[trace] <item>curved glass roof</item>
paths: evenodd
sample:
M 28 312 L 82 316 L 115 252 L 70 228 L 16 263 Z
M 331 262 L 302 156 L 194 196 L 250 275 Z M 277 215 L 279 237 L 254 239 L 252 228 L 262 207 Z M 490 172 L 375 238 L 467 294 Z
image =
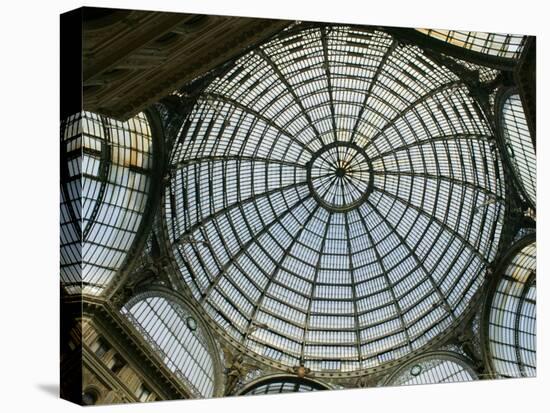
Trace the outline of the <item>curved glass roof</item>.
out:
M 400 45 L 388 33 L 357 28 L 329 26 L 288 31 L 245 55 L 204 90 L 188 119 L 172 155 L 172 179 L 166 198 L 166 217 L 174 254 L 182 275 L 194 295 L 225 336 L 251 353 L 283 366 L 304 365 L 313 371 L 348 372 L 371 368 L 399 358 L 426 345 L 459 321 L 484 278 L 486 264 L 494 258 L 502 229 L 504 186 L 502 168 L 491 131 L 459 77 L 428 58 L 417 47 Z
M 450 44 L 464 48 L 479 53 L 506 58 L 519 59 L 524 47 L 527 36 L 522 35 L 504 34 L 482 32 L 430 29 L 416 29 L 427 35 Z
M 503 101 L 501 112 L 501 128 L 509 159 L 510 159 L 512 166 L 526 197 L 530 204 L 536 207 L 536 158 L 535 151 L 520 97 L 518 94 L 512 94 Z
M 63 158 L 66 162 L 62 169 L 61 208 L 61 280 L 67 292 L 76 294 L 80 293 L 100 295 L 123 264 L 139 229 L 148 198 L 152 160 L 152 144 L 151 131 L 146 116 L 142 113 L 125 122 L 121 122 L 89 112 L 83 112 L 70 117 L 62 127 L 62 146 Z
M 185 385 L 196 397 L 212 397 L 214 392 L 214 364 L 209 346 L 199 323 L 195 317 L 181 305 L 173 300 L 160 294 L 148 293 L 134 298 L 122 308 L 121 312 L 140 333 L 143 337 L 155 350 L 163 362 Z
M 536 375 L 536 243 L 533 242 L 520 249 L 511 259 L 500 279 L 492 296 L 489 310 L 488 345 L 489 357 L 496 374 L 505 377 L 531 377 Z
M 401 368 L 393 375 L 388 384 L 393 385 L 437 384 L 469 381 L 476 380 L 477 376 L 472 368 L 467 362 L 460 358 L 445 354 L 446 355 L 432 355 L 424 357 L 407 364 Z

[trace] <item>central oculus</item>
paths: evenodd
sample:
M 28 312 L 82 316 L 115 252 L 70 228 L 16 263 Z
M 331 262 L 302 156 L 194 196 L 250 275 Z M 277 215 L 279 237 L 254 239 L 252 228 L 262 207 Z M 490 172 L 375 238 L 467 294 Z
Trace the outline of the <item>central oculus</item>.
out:
M 312 195 L 326 210 L 337 212 L 344 212 L 360 206 L 368 196 L 372 189 L 371 163 L 364 149 L 354 143 L 337 141 L 325 146 L 315 153 L 307 165 L 307 172 L 308 184 Z

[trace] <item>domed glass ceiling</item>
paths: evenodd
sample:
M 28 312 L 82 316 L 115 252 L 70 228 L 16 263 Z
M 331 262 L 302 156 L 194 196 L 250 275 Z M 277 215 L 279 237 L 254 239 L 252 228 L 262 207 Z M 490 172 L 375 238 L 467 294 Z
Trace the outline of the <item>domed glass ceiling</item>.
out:
M 165 208 L 170 241 L 183 278 L 212 320 L 237 347 L 282 366 L 304 365 L 315 372 L 349 372 L 372 368 L 402 357 L 426 345 L 452 327 L 461 318 L 484 279 L 486 264 L 495 257 L 502 226 L 505 192 L 502 169 L 492 133 L 461 80 L 453 72 L 429 59 L 417 47 L 400 45 L 385 32 L 347 27 L 313 27 L 292 29 L 243 56 L 222 76 L 213 81 L 199 98 L 172 153 L 172 170 Z

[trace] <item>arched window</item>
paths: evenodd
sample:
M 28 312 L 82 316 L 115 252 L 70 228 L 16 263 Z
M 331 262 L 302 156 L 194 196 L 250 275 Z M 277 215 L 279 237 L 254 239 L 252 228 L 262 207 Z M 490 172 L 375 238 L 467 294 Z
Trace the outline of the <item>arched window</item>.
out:
M 388 385 L 404 385 L 427 384 L 450 383 L 477 380 L 477 375 L 467 361 L 462 357 L 448 353 L 433 353 L 435 354 L 425 355 L 410 362 L 401 367 L 391 376 L 387 382 Z
M 500 125 L 502 136 L 510 164 L 526 199 L 532 206 L 536 208 L 536 156 L 532 138 L 529 131 L 527 122 L 519 94 L 510 91 L 503 96 L 500 112 Z
M 500 377 L 531 377 L 536 375 L 536 242 L 532 238 L 530 243 L 525 244 L 525 240 L 519 242 L 519 248 L 514 248 L 513 253 L 496 283 L 487 303 L 486 312 L 487 329 L 486 334 L 486 350 L 491 369 Z
M 293 377 L 275 377 L 268 379 L 262 380 L 247 387 L 240 392 L 240 395 L 280 394 L 283 393 L 306 392 L 324 390 L 328 389 L 327 387 L 315 381 Z
M 62 126 L 62 160 L 66 161 L 62 165 L 61 208 L 61 278 L 67 292 L 100 295 L 123 264 L 139 229 L 148 199 L 152 161 L 152 144 L 151 131 L 145 114 L 140 114 L 124 123 L 89 112 L 83 112 L 70 117 Z
M 100 397 L 100 396 L 99 392 L 95 389 L 91 388 L 87 388 L 82 394 L 82 404 L 85 405 L 96 405 Z
M 172 178 L 166 192 L 166 215 L 169 240 L 182 277 L 196 298 L 229 339 L 254 356 L 266 358 L 284 369 L 303 364 L 315 372 L 342 374 L 386 365 L 440 338 L 459 324 L 483 283 L 487 264 L 493 260 L 498 248 L 506 204 L 504 175 L 493 133 L 461 79 L 454 72 L 430 59 L 417 47 L 401 44 L 387 32 L 340 25 L 288 30 L 237 60 L 229 70 L 206 87 L 188 118 L 172 154 Z
M 169 370 L 173 372 L 196 397 L 210 397 L 214 396 L 215 374 L 214 358 L 215 349 L 206 336 L 197 318 L 181 304 L 168 296 L 152 293 L 147 293 L 134 298 L 122 308 L 122 313 L 141 334 Z

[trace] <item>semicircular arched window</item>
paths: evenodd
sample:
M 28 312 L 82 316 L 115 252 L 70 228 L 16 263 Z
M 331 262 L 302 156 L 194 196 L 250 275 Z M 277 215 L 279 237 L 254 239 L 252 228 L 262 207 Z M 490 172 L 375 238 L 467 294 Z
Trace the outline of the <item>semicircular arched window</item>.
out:
M 161 295 L 146 294 L 136 297 L 124 306 L 121 312 L 141 334 L 167 368 L 175 374 L 178 379 L 182 381 L 188 390 L 197 397 L 212 397 L 214 393 L 215 374 L 213 346 L 208 342 L 202 327 L 194 315 L 179 303 L 172 299 Z
M 324 390 L 328 388 L 310 380 L 293 377 L 277 377 L 279 378 L 267 379 L 259 382 L 244 390 L 240 395 L 280 394 L 285 393 L 306 392 Z
M 148 120 L 143 112 L 123 123 L 88 111 L 70 117 L 62 126 L 62 160 L 67 160 L 62 164 L 61 207 L 61 281 L 69 294 L 82 294 L 100 295 L 123 265 L 137 235 L 148 200 L 152 162 L 152 138 Z
M 425 356 L 408 363 L 396 371 L 388 381 L 387 385 L 406 385 L 427 384 L 450 383 L 477 380 L 477 375 L 467 361 L 460 357 L 449 354 L 434 354 Z
M 536 375 L 536 243 L 532 242 L 519 249 L 510 259 L 495 287 L 490 298 L 487 317 L 488 317 L 487 342 L 488 356 L 493 371 L 500 377 L 532 377 Z
M 516 92 L 504 99 L 501 109 L 500 118 L 500 125 L 508 158 L 521 188 L 529 203 L 536 208 L 536 156 L 535 151 L 520 97 Z

